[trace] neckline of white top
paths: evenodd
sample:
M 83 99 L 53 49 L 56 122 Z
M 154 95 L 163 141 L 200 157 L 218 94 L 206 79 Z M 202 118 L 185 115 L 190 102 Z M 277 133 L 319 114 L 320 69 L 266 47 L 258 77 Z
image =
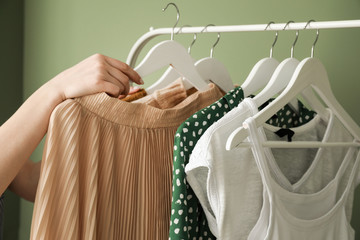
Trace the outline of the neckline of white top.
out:
M 359 165 L 360 153 L 358 153 L 345 189 L 338 200 L 335 203 L 326 213 L 319 217 L 314 219 L 301 219 L 291 214 L 283 205 L 281 201 L 293 201 L 298 198 L 298 202 L 310 201 L 320 201 L 330 196 L 328 194 L 336 194 L 338 189 L 337 190 L 338 183 L 346 170 L 354 154 L 356 149 L 355 147 L 349 148 L 338 171 L 333 179 L 322 189 L 316 193 L 308 194 L 301 194 L 288 191 L 279 185 L 271 175 L 269 167 L 265 155 L 265 148 L 261 146 L 261 142 L 263 142 L 266 137 L 263 130 L 257 131 L 254 123 L 254 119 L 251 117 L 246 120 L 248 124 L 252 136 L 250 137 L 254 145 L 255 159 L 257 162 L 260 173 L 262 176 L 264 186 L 270 200 L 274 205 L 278 208 L 279 212 L 276 211 L 272 212 L 276 214 L 280 213 L 294 228 L 307 228 L 319 227 L 320 225 L 324 225 L 334 216 L 339 212 L 341 207 L 345 208 L 345 202 L 350 191 L 356 175 Z

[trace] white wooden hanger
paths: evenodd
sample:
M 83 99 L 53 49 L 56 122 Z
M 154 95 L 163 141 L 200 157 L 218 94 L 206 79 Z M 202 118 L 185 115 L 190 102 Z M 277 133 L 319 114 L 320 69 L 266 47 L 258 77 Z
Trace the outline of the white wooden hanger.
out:
M 279 65 L 272 76 L 269 82 L 262 91 L 253 98 L 255 105 L 259 107 L 271 98 L 276 94 L 280 93 L 288 84 L 299 63 L 301 63 L 296 59 L 291 57 L 286 59 L 282 62 Z M 300 94 L 309 105 L 320 117 L 323 121 L 328 122 L 329 118 L 329 114 L 325 107 L 319 100 L 314 93 L 310 87 L 304 89 Z M 289 106 L 294 106 L 299 103 L 296 97 L 290 101 L 295 102 Z
M 245 98 L 252 94 L 266 86 L 280 63 L 277 60 L 273 58 L 273 49 L 278 37 L 278 32 L 276 31 L 275 39 L 272 45 L 270 52 L 270 57 L 262 59 L 258 62 L 254 66 L 247 78 L 241 86 L 243 90 Z M 289 102 L 289 106 L 297 113 L 299 111 L 298 107 L 298 103 L 297 99 L 293 99 L 293 100 Z M 271 22 L 266 26 L 265 30 L 272 24 L 275 22 Z M 283 28 L 285 29 L 287 25 Z
M 191 57 L 188 53 L 186 49 L 179 43 L 173 40 L 174 33 L 174 29 L 178 22 L 179 18 L 179 11 L 177 7 L 174 3 L 170 3 L 162 10 L 165 11 L 169 5 L 173 5 L 177 11 L 177 21 L 175 25 L 171 36 L 171 40 L 164 41 L 157 44 L 152 48 L 150 50 L 138 66 L 133 69 L 142 77 L 144 77 L 165 66 L 171 66 L 182 76 L 190 83 L 196 88 L 200 91 L 206 91 L 209 87 L 207 83 L 199 74 L 195 68 L 193 61 Z
M 256 125 L 259 126 L 263 125 L 272 115 L 278 111 L 303 90 L 310 86 L 314 89 L 329 108 L 331 108 L 335 115 L 342 123 L 345 127 L 359 142 L 360 138 L 360 128 L 338 102 L 332 92 L 326 71 L 321 62 L 317 59 L 309 57 L 300 62 L 294 74 L 291 79 L 289 84 L 281 94 L 272 102 L 266 107 L 256 114 L 254 116 Z M 244 141 L 248 135 L 247 131 L 244 126 L 235 130 L 229 137 L 226 144 L 226 149 L 228 150 L 232 149 Z M 276 145 L 268 144 L 269 147 L 275 147 L 284 146 L 287 144 L 292 145 L 291 147 L 296 147 L 307 148 L 314 147 L 314 142 L 308 142 L 304 141 L 299 143 L 282 143 L 277 146 Z M 360 146 L 360 143 L 348 143 L 348 146 Z M 331 146 L 327 143 L 318 143 L 317 146 Z
M 297 66 L 299 62 L 293 58 L 293 48 L 297 41 L 298 37 L 298 30 L 296 36 L 296 37 L 291 49 L 292 49 L 291 54 L 291 58 L 288 58 L 283 61 L 277 66 L 270 79 L 263 90 L 258 94 L 254 98 L 255 104 L 259 107 L 271 98 L 273 97 L 285 88 L 289 81 Z M 294 21 L 289 21 L 282 30 L 285 30 L 289 23 Z
M 215 47 L 218 43 L 220 39 L 220 33 L 218 33 L 216 42 L 213 45 L 210 52 L 210 57 L 208 57 L 198 60 L 195 64 L 196 68 L 200 74 L 203 78 L 204 79 L 209 80 L 214 83 L 219 87 L 225 92 L 227 92 L 233 89 L 234 87 L 231 77 L 225 65 L 215 58 L 213 56 L 214 49 Z M 209 26 L 216 26 L 213 24 L 209 24 L 200 32 L 204 32 L 207 28 Z
M 271 98 L 282 91 L 288 84 L 296 68 L 300 62 L 294 58 L 294 48 L 299 36 L 299 32 L 297 29 L 295 41 L 292 43 L 290 58 L 283 60 L 278 66 L 272 75 L 270 80 L 263 90 L 253 98 L 255 105 L 259 107 Z M 309 90 L 311 91 L 307 90 L 300 93 L 309 104 L 312 109 L 316 111 L 321 118 L 326 122 L 328 122 L 328 113 L 326 109 L 315 95 L 313 91 Z M 289 21 L 285 26 L 283 30 L 286 30 L 287 25 L 294 21 Z M 294 98 L 295 102 L 293 105 L 298 105 L 297 98 Z M 305 30 L 307 26 L 306 24 Z
M 247 97 L 252 94 L 253 94 L 264 87 L 268 82 L 275 70 L 279 63 L 276 59 L 273 58 L 273 49 L 277 40 L 278 36 L 278 32 L 276 31 L 275 39 L 272 45 L 270 52 L 270 57 L 262 59 L 261 60 L 257 62 L 250 72 L 248 76 L 244 82 L 241 86 L 243 90 L 245 98 L 246 97 Z M 275 22 L 271 22 L 266 26 L 265 30 L 271 25 L 269 24 L 273 24 Z
M 212 82 L 214 83 L 225 92 L 227 92 L 234 88 L 234 85 L 232 81 L 229 73 L 224 65 L 219 61 L 213 57 L 213 50 L 219 41 L 220 37 L 220 34 L 218 34 L 218 38 L 216 42 L 212 47 L 210 57 L 204 58 L 196 62 L 192 59 L 195 68 L 200 75 L 207 83 Z M 158 89 L 160 89 L 170 84 L 180 76 L 177 71 L 171 67 L 166 70 L 166 71 L 161 78 L 152 85 L 145 90 L 150 94 Z M 188 49 L 189 56 L 191 52 L 191 48 L 195 42 L 197 38 L 197 34 L 194 34 L 194 39 Z M 186 79 L 184 79 L 184 84 L 186 89 L 193 87 L 188 83 Z M 200 32 L 203 32 L 209 26 L 214 26 L 213 24 L 209 24 Z M 181 31 L 182 27 L 181 27 L 177 33 Z
M 147 94 L 151 94 L 157 90 L 160 89 L 164 88 L 180 77 L 182 77 L 180 75 L 173 67 L 169 66 L 162 76 L 154 83 L 146 89 Z M 186 90 L 191 89 L 189 88 L 193 87 L 186 79 L 182 79 L 183 83 Z M 194 39 L 188 48 L 188 53 L 191 57 L 191 49 L 196 40 L 197 36 L 196 32 L 194 35 Z M 176 33 L 176 35 L 180 33 L 183 27 L 190 27 L 190 25 L 183 25 Z M 192 59 L 193 63 L 195 63 L 195 59 Z
M 207 57 L 196 61 L 195 66 L 199 73 L 203 78 L 204 79 L 214 83 L 226 93 L 233 89 L 234 89 L 234 85 L 227 69 L 224 64 L 215 58 L 211 57 Z
M 330 83 L 325 68 L 320 60 L 310 57 L 301 61 L 297 67 L 289 83 L 283 92 L 272 102 L 254 116 L 256 126 L 261 126 L 275 113 L 288 103 L 292 99 L 305 89 L 311 86 L 321 98 L 324 102 L 334 113 L 337 118 L 341 121 L 344 126 L 355 138 L 357 142 L 341 143 L 329 143 L 305 141 L 286 143 L 276 143 L 268 141 L 265 145 L 268 147 L 282 147 L 303 148 L 323 147 L 342 146 L 360 146 L 360 128 L 338 102 L 335 97 L 331 89 Z M 242 126 L 235 130 L 229 137 L 226 144 L 226 149 L 229 150 L 241 145 L 244 146 L 249 144 L 242 144 L 248 135 L 247 126 Z M 312 57 L 315 44 L 318 38 L 318 30 L 317 32 L 317 37 L 313 45 L 312 52 Z

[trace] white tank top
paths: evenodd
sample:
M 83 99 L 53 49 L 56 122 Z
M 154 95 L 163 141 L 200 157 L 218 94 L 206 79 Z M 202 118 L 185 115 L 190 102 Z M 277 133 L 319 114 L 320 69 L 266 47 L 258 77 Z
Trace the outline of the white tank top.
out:
M 353 240 L 355 236 L 354 230 L 352 229 L 346 216 L 346 203 L 349 195 L 353 189 L 359 168 L 360 155 L 357 148 L 349 148 L 346 155 L 335 176 L 325 187 L 316 193 L 306 194 L 302 194 L 290 192 L 282 187 L 275 181 L 271 175 L 262 144 L 266 138 L 260 134 L 264 133 L 257 129 L 253 118 L 251 117 L 245 121 L 249 128 L 249 136 L 255 160 L 260 172 L 263 185 L 263 204 L 260 216 L 256 224 L 248 236 L 248 240 L 341 240 Z M 339 194 L 339 185 L 343 178 L 347 178 L 347 184 L 343 192 Z M 344 175 L 345 172 L 350 172 L 350 174 Z

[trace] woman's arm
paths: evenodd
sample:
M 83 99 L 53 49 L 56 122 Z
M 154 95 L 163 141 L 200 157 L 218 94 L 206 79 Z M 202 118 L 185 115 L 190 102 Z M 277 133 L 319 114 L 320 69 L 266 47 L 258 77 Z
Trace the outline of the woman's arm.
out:
M 25 162 L 25 163 L 9 186 L 9 189 L 16 194 L 21 197 L 29 201 L 34 202 L 38 183 L 40 175 L 40 173 L 41 161 L 36 163 L 31 161 L 32 160 L 29 160 Z
M 66 99 L 102 92 L 106 92 L 112 96 L 117 97 L 121 94 L 127 94 L 129 90 L 129 79 L 138 84 L 143 84 L 142 80 L 136 72 L 123 62 L 99 54 L 95 54 L 61 73 L 42 86 L 26 100 L 13 116 L 0 127 L 0 193 L 1 195 L 18 174 L 23 167 L 34 167 L 30 162 L 26 163 L 32 153 L 46 133 L 51 113 L 56 106 Z M 24 182 L 20 180 L 18 183 Z

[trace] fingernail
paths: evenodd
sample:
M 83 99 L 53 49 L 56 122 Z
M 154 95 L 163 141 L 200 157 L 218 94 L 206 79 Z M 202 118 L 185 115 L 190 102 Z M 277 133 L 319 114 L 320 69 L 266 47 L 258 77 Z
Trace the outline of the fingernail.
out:
M 131 88 L 138 90 L 136 89 L 140 89 L 140 87 L 139 86 L 135 86 Z
M 143 84 L 144 84 L 144 82 L 140 77 L 140 83 Z

